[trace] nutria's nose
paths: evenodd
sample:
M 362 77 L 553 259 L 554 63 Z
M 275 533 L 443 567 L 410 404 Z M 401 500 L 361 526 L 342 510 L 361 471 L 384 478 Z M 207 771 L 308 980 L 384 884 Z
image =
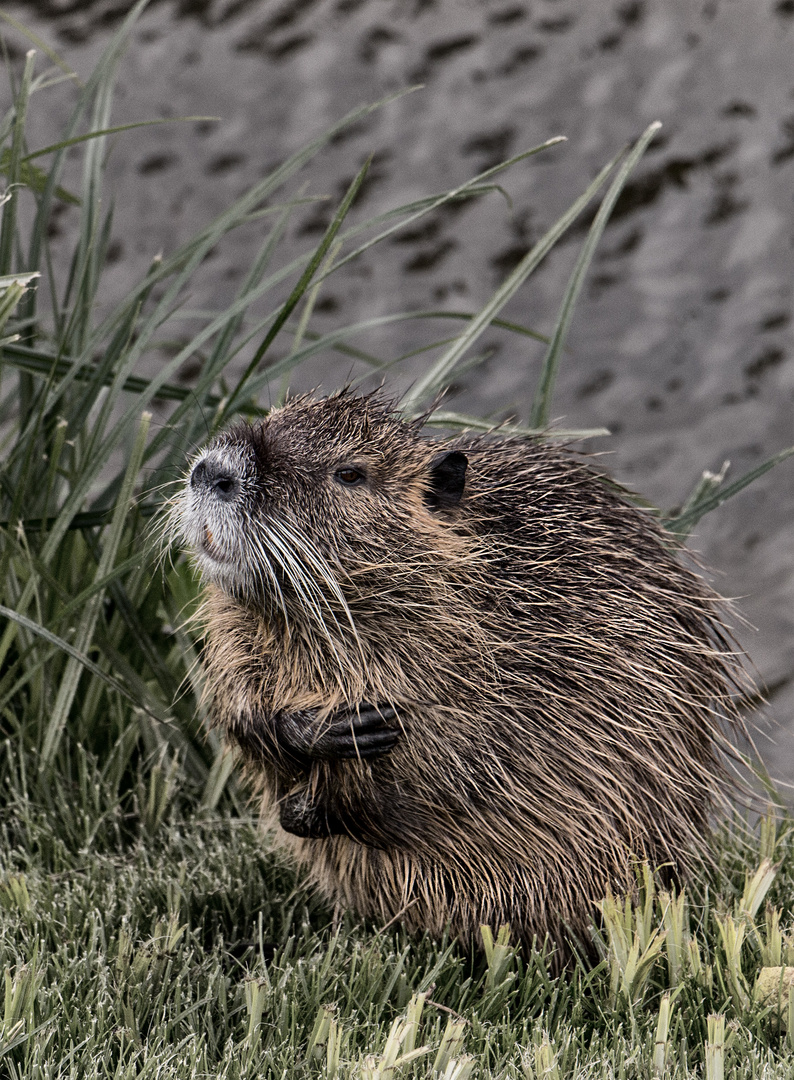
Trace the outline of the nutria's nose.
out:
M 204 489 L 215 495 L 223 501 L 229 501 L 235 497 L 239 491 L 240 485 L 240 478 L 226 467 L 210 459 L 204 458 L 195 465 L 190 478 L 190 486 L 195 489 Z

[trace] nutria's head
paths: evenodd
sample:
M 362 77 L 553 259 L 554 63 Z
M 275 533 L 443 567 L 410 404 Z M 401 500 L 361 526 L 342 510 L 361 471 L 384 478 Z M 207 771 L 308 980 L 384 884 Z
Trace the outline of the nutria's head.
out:
M 267 609 L 296 609 L 316 615 L 334 600 L 347 609 L 340 582 L 363 567 L 417 554 L 417 534 L 432 535 L 443 521 L 449 524 L 464 493 L 467 460 L 465 454 L 422 438 L 417 426 L 402 421 L 388 404 L 376 396 L 356 397 L 344 392 L 323 400 L 295 399 L 256 425 L 239 425 L 213 439 L 194 459 L 186 487 L 176 509 L 176 526 L 193 551 L 203 577 L 237 599 Z

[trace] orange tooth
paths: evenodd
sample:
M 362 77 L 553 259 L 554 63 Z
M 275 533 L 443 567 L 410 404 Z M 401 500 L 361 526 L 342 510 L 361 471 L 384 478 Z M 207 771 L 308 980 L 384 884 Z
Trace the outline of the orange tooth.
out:
M 209 527 L 205 525 L 205 540 L 208 546 L 212 546 L 213 542 L 213 535 Z

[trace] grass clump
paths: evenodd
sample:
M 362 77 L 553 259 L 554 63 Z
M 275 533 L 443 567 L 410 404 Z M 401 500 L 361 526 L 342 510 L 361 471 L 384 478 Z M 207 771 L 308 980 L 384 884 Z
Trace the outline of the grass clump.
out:
M 503 935 L 487 935 L 485 956 L 471 957 L 453 944 L 335 919 L 311 896 L 248 819 L 215 812 L 199 814 L 179 794 L 153 832 L 138 814 L 125 812 L 97 762 L 85 758 L 71 781 L 57 780 L 52 799 L 73 811 L 64 821 L 33 801 L 24 789 L 24 769 L 5 752 L 2 778 L 11 803 L 4 819 L 0 865 L 0 967 L 5 971 L 0 1056 L 5 1076 L 313 1077 L 608 1077 L 703 1076 L 788 1077 L 792 1052 L 791 1006 L 781 977 L 765 997 L 755 994 L 759 973 L 794 966 L 791 897 L 794 893 L 791 834 L 767 822 L 752 845 L 725 834 L 715 848 L 720 862 L 708 884 L 688 893 L 665 892 L 643 868 L 636 900 L 605 899 L 598 965 L 580 963 L 555 976 L 542 949 L 518 955 Z
M 637 900 L 604 899 L 599 963 L 554 976 L 542 949 L 521 957 L 497 927 L 484 930 L 485 958 L 470 957 L 448 942 L 407 940 L 400 932 L 333 920 L 258 835 L 234 774 L 233 757 L 203 716 L 197 645 L 183 621 L 197 601 L 197 581 L 178 555 L 158 573 L 150 526 L 188 452 L 234 418 L 262 415 L 262 400 L 280 401 L 296 368 L 326 350 L 340 351 L 354 363 L 355 379 L 385 376 L 403 357 L 374 357 L 355 343 L 365 330 L 410 318 L 446 327 L 401 408 L 445 427 L 489 428 L 490 421 L 432 408 L 435 397 L 464 366 L 487 327 L 543 343 L 546 350 L 529 418 L 504 430 L 546 433 L 556 372 L 579 289 L 612 207 L 658 125 L 607 166 L 528 253 L 480 312 L 397 312 L 319 335 L 312 327 L 313 308 L 325 278 L 381 241 L 447 202 L 492 195 L 500 171 L 554 145 L 553 139 L 454 188 L 364 221 L 350 215 L 367 166 L 355 177 L 318 245 L 286 263 L 280 257 L 285 229 L 308 201 L 288 186 L 329 140 L 376 105 L 355 111 L 264 178 L 174 252 L 158 257 L 115 309 L 103 307 L 103 272 L 112 230 L 112 203 L 102 192 L 111 133 L 114 73 L 143 1 L 135 5 L 84 85 L 29 53 L 21 70 L 10 72 L 14 104 L 0 122 L 0 171 L 6 182 L 0 225 L 0 674 L 0 966 L 5 971 L 0 1064 L 10 1077 L 324 1076 L 563 1077 L 717 1075 L 729 1060 L 736 1076 L 783 1076 L 794 1029 L 786 989 L 792 958 L 790 837 L 767 824 L 755 848 L 725 835 L 712 883 L 692 896 L 661 892 L 649 871 L 640 871 Z M 606 184 L 549 337 L 499 318 L 507 301 Z M 208 254 L 237 228 L 259 231 L 261 248 L 231 304 L 215 312 L 185 310 L 190 285 Z M 793 451 L 787 449 L 735 482 L 707 475 L 668 525 L 679 533 Z M 67 83 L 75 108 L 59 144 L 41 149 L 27 145 L 27 115 Z M 80 221 L 67 275 L 57 275 L 49 240 L 54 209 L 65 202 Z M 195 383 L 188 389 L 175 378 L 187 359 L 199 361 Z M 66 153 L 81 152 L 79 176 Z M 163 359 L 163 341 L 181 344 Z

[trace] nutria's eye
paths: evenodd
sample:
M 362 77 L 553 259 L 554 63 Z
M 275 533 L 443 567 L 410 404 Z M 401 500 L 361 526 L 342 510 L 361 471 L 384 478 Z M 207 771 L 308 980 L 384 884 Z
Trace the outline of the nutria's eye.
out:
M 346 466 L 337 470 L 334 475 L 336 479 L 343 485 L 349 487 L 361 485 L 366 479 L 364 472 L 360 469 L 350 466 Z

